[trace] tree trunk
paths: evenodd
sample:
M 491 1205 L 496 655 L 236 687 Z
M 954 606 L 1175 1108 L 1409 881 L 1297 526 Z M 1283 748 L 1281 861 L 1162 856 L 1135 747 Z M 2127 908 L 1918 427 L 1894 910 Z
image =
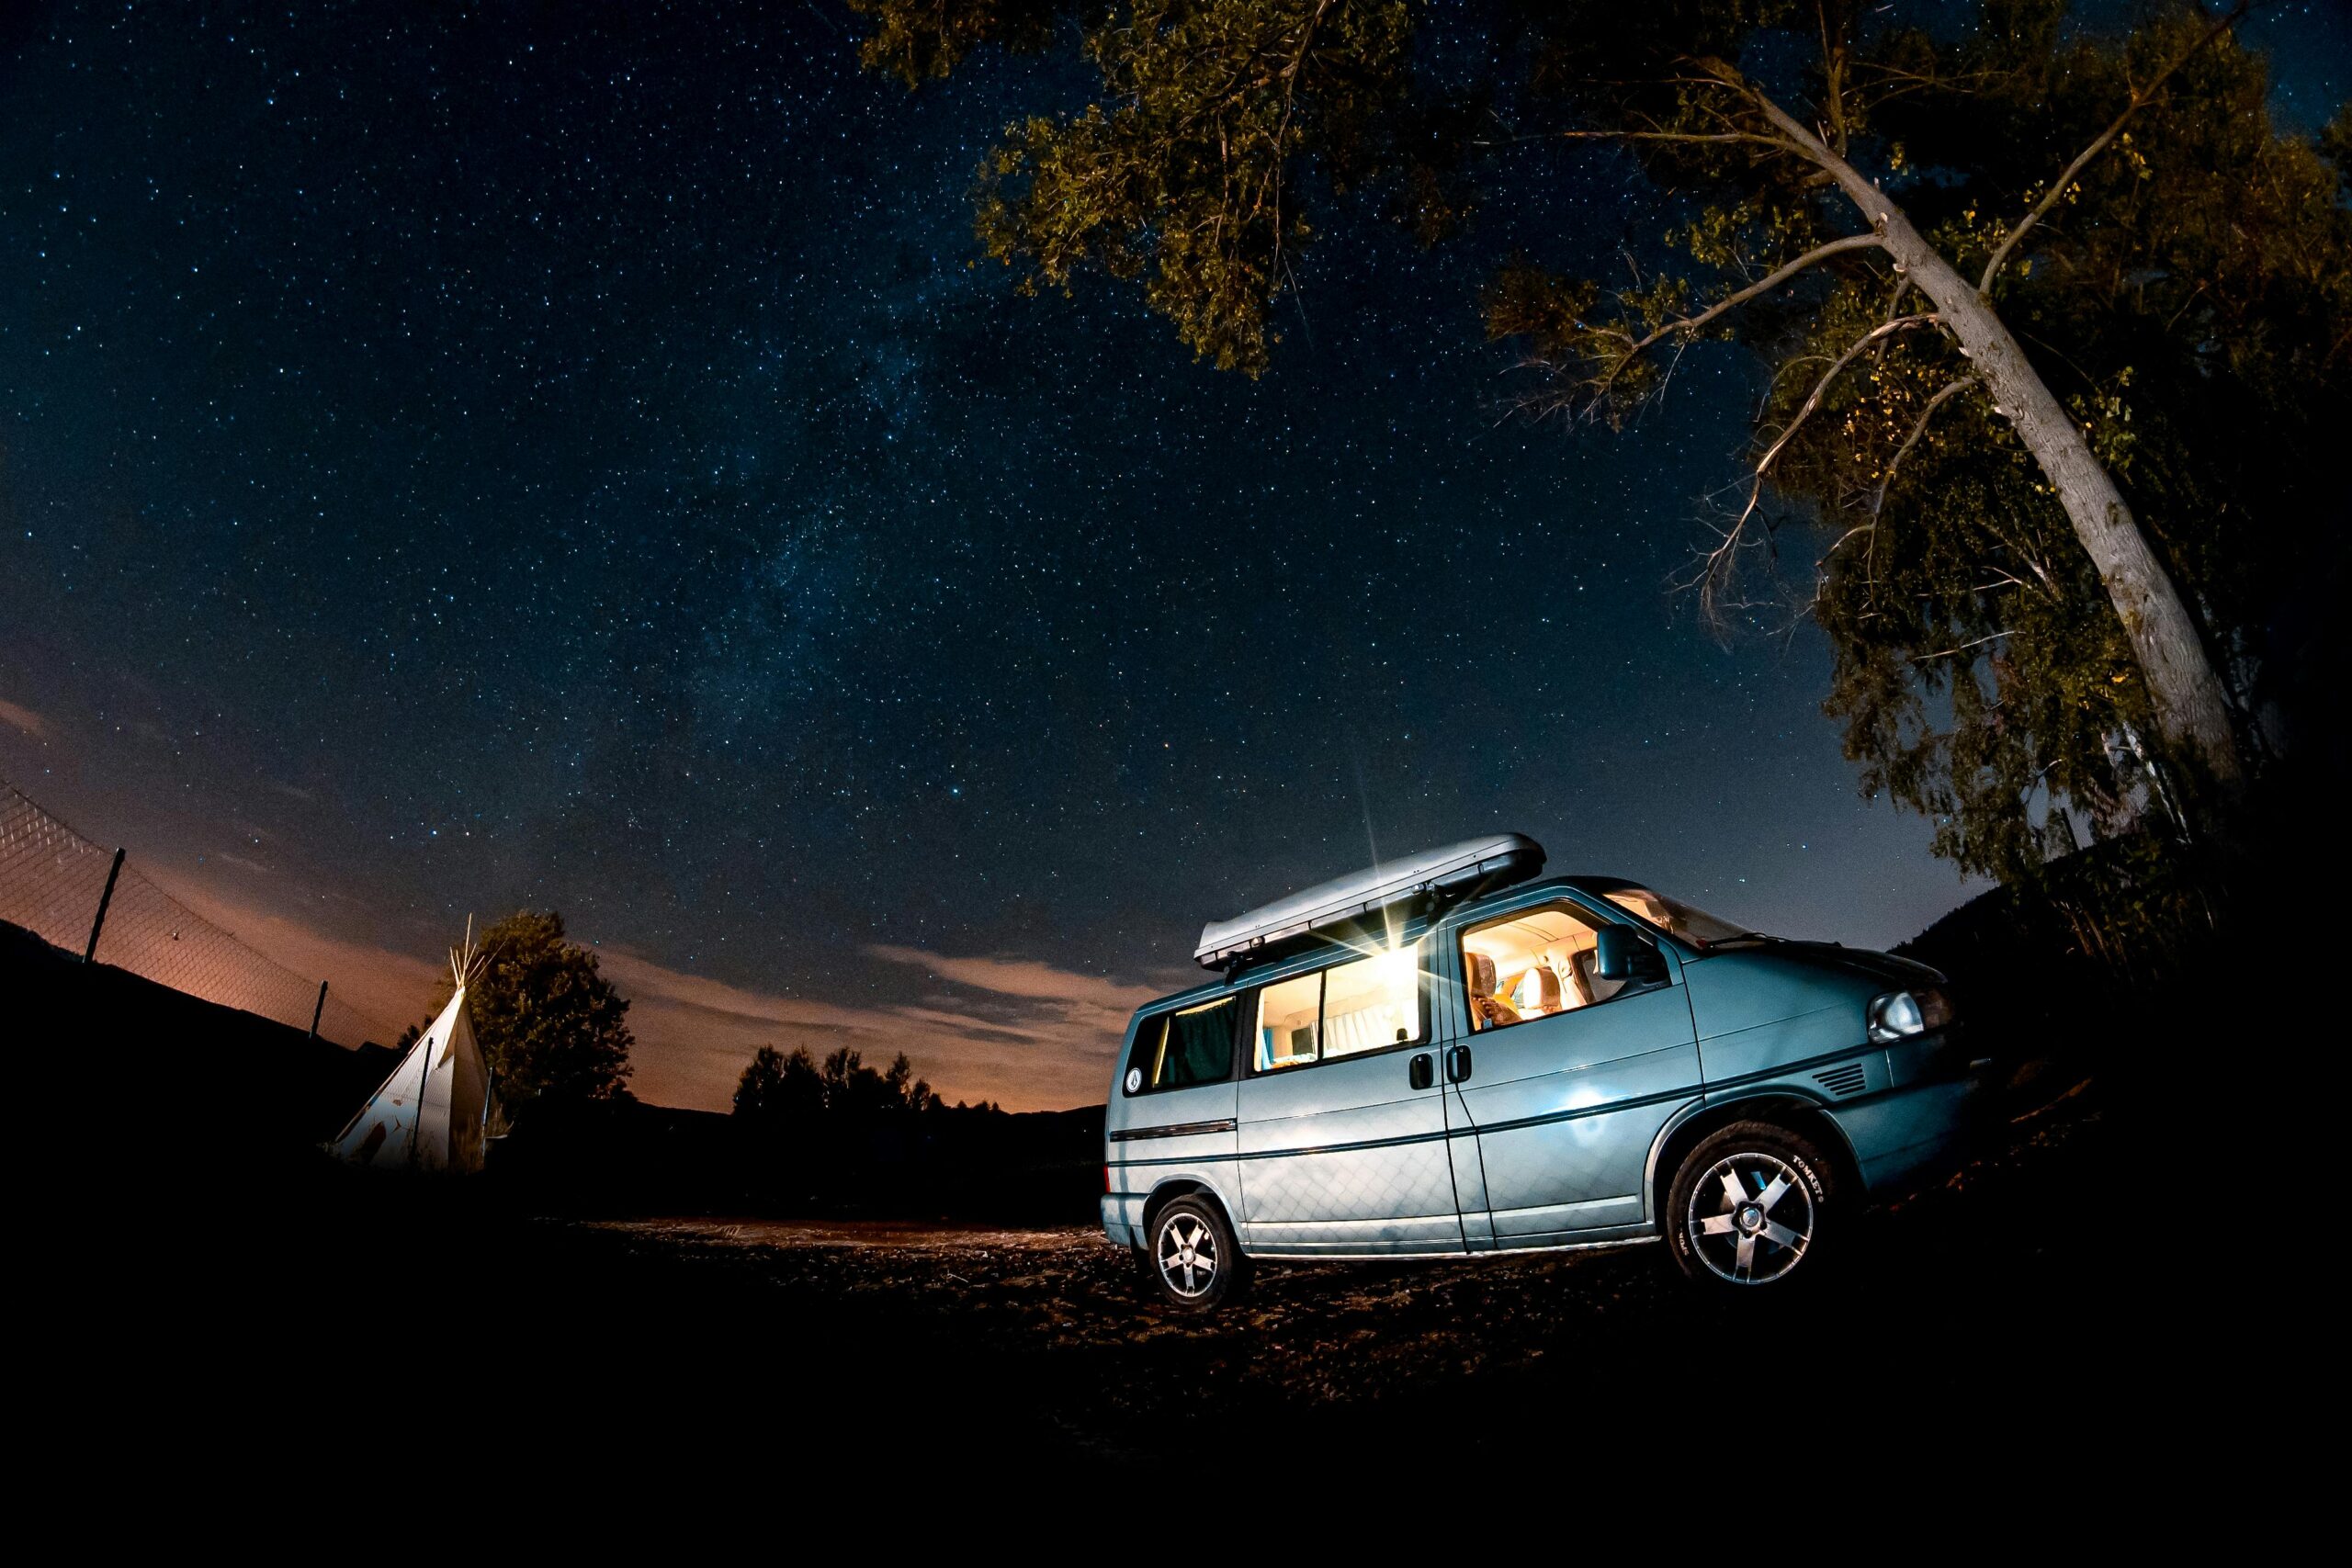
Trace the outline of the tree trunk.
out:
M 1767 101 L 1764 111 L 1784 133 L 1795 136 L 1876 230 L 1898 267 L 1934 306 L 2053 489 L 2111 600 L 2148 686 L 2159 728 L 2171 750 L 2195 754 L 2224 787 L 2235 786 L 2242 772 L 2223 683 L 2203 646 L 2195 623 L 2115 483 L 2090 449 L 2083 433 L 2044 384 L 1989 301 L 1917 232 L 1899 207 L 1802 126 Z

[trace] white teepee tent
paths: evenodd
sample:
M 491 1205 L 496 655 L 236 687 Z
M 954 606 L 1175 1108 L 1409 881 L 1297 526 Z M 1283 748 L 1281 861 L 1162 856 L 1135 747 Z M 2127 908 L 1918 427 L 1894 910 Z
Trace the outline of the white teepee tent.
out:
M 329 1148 L 338 1157 L 369 1168 L 472 1172 L 482 1168 L 486 1139 L 499 1118 L 486 1062 L 474 1033 L 467 1004 L 469 987 L 479 976 L 483 959 L 471 946 L 469 920 L 465 947 L 450 953 L 455 987 L 452 998 Z

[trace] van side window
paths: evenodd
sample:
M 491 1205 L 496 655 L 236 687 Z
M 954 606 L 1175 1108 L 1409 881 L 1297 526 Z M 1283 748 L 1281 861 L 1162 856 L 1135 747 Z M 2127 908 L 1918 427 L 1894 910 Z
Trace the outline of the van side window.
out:
M 1554 903 L 1465 929 L 1461 939 L 1464 979 L 1473 1030 L 1485 1031 L 1574 1010 L 1611 999 L 1623 988 L 1625 982 L 1600 978 L 1596 966 L 1596 924 L 1575 906 Z
M 1320 1059 L 1319 1032 L 1322 974 L 1318 972 L 1293 977 L 1266 987 L 1260 993 L 1253 1066 L 1258 1072 L 1301 1065 Z
M 1253 1070 L 1264 1072 L 1411 1043 L 1423 1038 L 1418 946 L 1357 960 L 1267 986 L 1260 991 L 1252 1057 Z
M 1231 1074 L 1236 1014 L 1236 998 L 1227 998 L 1159 1017 L 1147 1024 L 1143 1043 L 1148 1049 L 1137 1054 L 1146 1069 L 1146 1089 L 1166 1089 L 1226 1080 Z
M 1417 1042 L 1422 1035 L 1417 946 L 1345 964 L 1325 972 L 1323 1011 L 1323 1054 L 1327 1059 Z

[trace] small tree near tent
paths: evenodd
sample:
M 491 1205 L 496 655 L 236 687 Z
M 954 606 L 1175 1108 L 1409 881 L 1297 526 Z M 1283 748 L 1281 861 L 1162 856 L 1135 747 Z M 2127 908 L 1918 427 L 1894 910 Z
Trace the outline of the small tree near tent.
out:
M 473 1021 L 504 1106 L 519 1117 L 535 1104 L 627 1098 L 633 1036 L 626 1021 L 628 1003 L 600 973 L 594 953 L 567 939 L 561 917 L 554 911 L 523 911 L 509 916 L 481 930 L 478 941 L 484 956 L 481 976 L 469 995 Z
M 2077 32 L 2062 0 L 1986 0 L 1966 28 L 1941 28 L 1950 10 L 1833 0 L 1566 0 L 1456 13 L 1449 26 L 1488 28 L 1492 70 L 1475 85 L 1417 63 L 1421 6 L 1400 0 L 1133 0 L 1080 8 L 1032 0 L 849 0 L 871 20 L 862 60 L 913 85 L 952 73 L 981 44 L 1048 51 L 1078 38 L 1102 89 L 1086 107 L 1016 122 L 981 164 L 977 201 L 980 245 L 1037 288 L 1095 272 L 1135 285 L 1200 358 L 1255 376 L 1279 344 L 1272 312 L 1322 236 L 1312 206 L 1374 188 L 1426 239 L 1453 234 L 1476 208 L 1476 172 L 1547 144 L 1632 160 L 1651 184 L 1627 209 L 1666 231 L 1628 236 L 1629 276 L 1612 282 L 1499 256 L 1483 306 L 1488 333 L 1523 354 L 1532 411 L 1614 428 L 1666 389 L 1677 355 L 1703 339 L 1734 339 L 1759 355 L 1768 389 L 1743 477 L 1706 536 L 1687 583 L 1713 620 L 1751 619 L 1783 597 L 1789 528 L 1826 530 L 1823 566 L 1794 600 L 1830 634 L 1841 664 L 1832 708 L 1875 784 L 1933 814 L 1965 797 L 1983 829 L 1939 846 L 1976 867 L 2083 817 L 2095 830 L 2150 811 L 2192 820 L 2200 785 L 2227 799 L 2245 775 L 2254 592 L 2213 542 L 2217 527 L 2292 536 L 2295 465 L 2274 457 L 2343 392 L 2347 238 L 2331 150 L 2273 131 L 2262 111 L 2262 68 L 2233 38 L 2246 7 L 2155 6 L 2127 34 Z M 2219 405 L 2255 445 L 2226 451 L 2182 418 Z M 1935 589 L 1922 610 L 1888 604 L 1931 560 Z M 2003 594 L 2048 600 L 2030 630 L 2010 623 Z M 1933 737 L 1943 708 L 1959 709 L 1958 736 Z

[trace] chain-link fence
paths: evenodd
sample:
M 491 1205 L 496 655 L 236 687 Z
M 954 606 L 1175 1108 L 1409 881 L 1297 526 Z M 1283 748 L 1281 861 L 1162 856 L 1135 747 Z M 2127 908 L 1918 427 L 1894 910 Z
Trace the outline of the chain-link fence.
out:
M 396 1034 L 336 998 L 329 987 L 322 1002 L 322 981 L 305 978 L 252 950 L 232 934 L 195 914 L 141 874 L 120 852 L 105 849 L 48 813 L 6 780 L 0 780 L 0 919 L 29 930 L 52 944 L 206 999 L 303 1029 L 311 1028 L 315 1010 L 318 1034 L 345 1045 L 392 1042 Z

